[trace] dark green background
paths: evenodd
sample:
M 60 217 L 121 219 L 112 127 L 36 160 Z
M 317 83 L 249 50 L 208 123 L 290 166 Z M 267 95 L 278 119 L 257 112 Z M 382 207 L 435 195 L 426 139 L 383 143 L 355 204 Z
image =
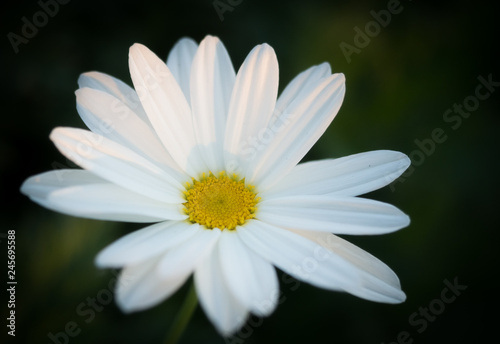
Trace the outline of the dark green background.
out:
M 232 1 L 237 4 L 220 19 L 211 1 L 72 1 L 60 7 L 58 13 L 15 54 L 6 36 L 10 31 L 20 35 L 23 15 L 30 19 L 40 8 L 36 1 L 12 1 L 1 10 L 2 124 L 0 139 L 1 198 L 1 251 L 2 281 L 6 280 L 6 230 L 16 229 L 16 343 L 51 343 L 47 333 L 59 333 L 73 320 L 81 331 L 69 343 L 160 343 L 180 305 L 186 288 L 154 309 L 124 316 L 112 302 L 92 314 L 90 306 L 80 306 L 89 297 L 109 295 L 108 286 L 114 274 L 94 268 L 93 259 L 100 249 L 122 235 L 142 226 L 80 219 L 54 213 L 36 205 L 18 193 L 21 182 L 31 175 L 69 164 L 47 138 L 55 126 L 84 127 L 75 110 L 74 92 L 79 74 L 91 70 L 103 71 L 129 83 L 127 48 L 135 42 L 142 42 L 164 59 L 177 39 L 188 35 L 199 41 L 208 33 L 221 37 L 237 69 L 253 46 L 265 41 L 275 48 L 280 65 L 280 90 L 298 73 L 312 65 L 327 61 L 347 78 L 346 98 L 337 118 L 306 159 L 337 157 L 374 149 L 390 149 L 405 152 L 413 158 L 413 167 L 403 181 L 366 196 L 396 205 L 411 216 L 411 226 L 391 235 L 346 238 L 383 260 L 397 272 L 408 298 L 402 305 L 377 304 L 339 293 L 325 291 L 292 281 L 282 282 L 283 302 L 269 318 L 255 321 L 239 338 L 248 337 L 243 343 L 388 343 L 396 341 L 399 333 L 406 330 L 414 343 L 477 343 L 496 336 L 498 285 L 498 210 L 494 200 L 498 191 L 498 88 L 455 128 L 442 117 L 446 110 L 474 95 L 479 76 L 500 81 L 494 50 L 498 47 L 498 16 L 490 3 L 464 1 L 429 4 L 418 1 L 401 1 L 402 11 L 392 16 L 390 23 L 348 62 L 339 47 L 342 42 L 354 45 L 355 27 L 362 29 L 373 19 L 369 12 L 387 9 L 387 1 Z M 408 318 L 422 307 L 437 306 L 446 280 L 468 286 L 421 334 Z M 199 307 L 182 343 L 224 343 Z M 437 127 L 445 132 L 433 152 L 419 153 L 416 139 L 428 143 Z M 7 294 L 3 294 L 0 309 L 1 319 L 6 319 Z M 1 320 L 1 338 L 7 338 L 6 320 Z

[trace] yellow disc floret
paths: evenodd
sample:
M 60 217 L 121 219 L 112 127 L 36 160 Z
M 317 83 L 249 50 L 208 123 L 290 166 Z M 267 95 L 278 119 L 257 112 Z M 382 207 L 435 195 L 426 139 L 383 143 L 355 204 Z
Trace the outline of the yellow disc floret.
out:
M 256 197 L 253 185 L 245 185 L 245 179 L 238 179 L 238 176 L 234 174 L 230 177 L 224 172 L 220 172 L 218 176 L 214 176 L 211 171 L 207 177 L 204 173 L 199 181 L 193 178 L 192 183 L 186 183 L 186 190 L 184 193 L 186 200 L 184 204 L 185 212 L 189 217 L 189 221 L 193 223 L 197 223 L 211 229 L 216 228 L 234 230 L 236 226 L 244 224 L 246 221 L 255 217 L 256 205 L 261 198 Z

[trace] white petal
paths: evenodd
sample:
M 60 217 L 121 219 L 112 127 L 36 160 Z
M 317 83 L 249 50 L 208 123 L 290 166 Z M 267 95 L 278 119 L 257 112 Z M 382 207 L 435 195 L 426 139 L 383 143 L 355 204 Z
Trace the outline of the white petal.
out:
M 359 282 L 356 272 L 350 264 L 339 256 L 335 255 L 325 255 L 324 249 L 319 245 L 285 229 L 273 226 L 260 221 L 253 220 L 238 228 L 238 233 L 245 244 L 259 255 L 290 275 L 297 279 L 325 289 L 340 291 L 346 291 Z
M 52 192 L 57 190 L 75 186 L 80 186 L 104 183 L 110 183 L 88 171 L 75 169 L 61 169 L 45 172 L 28 178 L 21 186 L 21 192 L 30 197 L 45 198 Z
M 157 258 L 154 258 L 139 264 L 125 267 L 120 274 L 117 286 L 116 295 L 116 301 L 119 307 L 125 312 L 131 312 L 143 310 L 157 305 L 170 296 L 182 286 L 191 274 L 191 271 L 186 270 L 183 274 L 171 279 L 161 279 L 156 272 L 157 266 Z
M 101 267 L 120 267 L 128 265 L 134 265 L 151 258 L 184 243 L 186 241 L 192 238 L 198 231 L 199 226 L 183 221 L 165 221 L 144 228 L 125 235 L 102 250 L 97 256 L 95 261 L 97 266 Z
M 274 225 L 288 228 L 319 231 L 325 231 L 337 234 L 366 235 L 389 233 L 408 226 L 410 221 L 408 216 L 392 205 L 385 203 L 356 197 L 330 196 L 296 196 L 262 201 L 259 205 L 258 212 L 256 217 L 260 220 Z
M 319 232 L 293 230 L 293 232 L 306 238 L 320 245 L 325 248 L 330 252 L 341 257 L 356 267 L 357 271 L 360 276 L 361 283 L 357 289 L 350 289 L 348 292 L 359 297 L 379 302 L 394 303 L 399 303 L 404 301 L 406 297 L 401 288 L 400 282 L 396 274 L 384 263 L 372 255 L 358 247 L 341 238 L 329 233 Z
M 297 98 L 302 97 L 302 93 L 307 91 L 307 89 L 313 85 L 319 80 L 330 75 L 331 75 L 331 66 L 326 62 L 316 66 L 313 66 L 297 75 L 285 88 L 277 100 L 274 116 L 278 116 L 284 113 L 289 105 Z
M 269 189 L 259 195 L 264 199 L 268 199 L 287 196 L 332 194 L 340 196 L 355 196 L 376 190 L 390 183 L 403 173 L 410 164 L 410 160 L 405 154 L 393 151 L 380 150 L 378 151 L 366 152 L 336 159 L 321 160 L 303 163 L 296 166 L 285 176 Z
M 150 124 L 137 94 L 135 90 L 120 80 L 106 74 L 98 72 L 88 72 L 81 75 L 78 80 L 79 87 L 82 88 L 86 87 L 105 92 L 116 98 L 124 104 L 142 119 L 146 123 Z M 121 112 L 121 108 L 117 108 L 117 112 Z
M 232 172 L 246 171 L 249 161 L 245 157 L 238 158 L 262 133 L 270 121 L 276 101 L 278 86 L 278 62 L 274 51 L 267 43 L 255 47 L 249 54 L 238 72 L 231 98 L 225 135 L 226 169 Z
M 204 160 L 209 170 L 216 173 L 224 169 L 223 154 L 223 149 L 226 121 L 231 93 L 235 82 L 235 72 L 228 54 L 222 42 L 217 37 L 207 36 L 200 44 L 193 61 L 191 73 L 191 104 L 195 133 Z
M 188 102 L 190 104 L 190 79 L 191 67 L 194 56 L 198 47 L 197 43 L 191 39 L 186 37 L 180 39 L 173 47 L 170 51 L 166 63 L 170 71 L 175 78 Z
M 250 182 L 259 185 L 260 190 L 265 190 L 293 168 L 304 156 L 325 131 L 339 110 L 345 93 L 345 79 L 343 74 L 336 74 L 311 82 L 305 89 L 299 93 L 300 97 L 291 102 L 285 109 L 283 115 L 277 119 L 271 127 L 266 129 L 266 136 L 259 141 L 260 146 L 256 149 L 252 163 L 254 173 L 250 178 Z
M 100 135 L 82 129 L 66 128 L 57 128 L 52 131 L 50 137 L 62 154 L 80 166 L 113 183 L 153 199 L 169 203 L 183 203 L 184 199 L 181 192 L 183 188 L 181 184 L 163 170 L 141 156 L 127 148 Z
M 158 266 L 158 272 L 162 278 L 171 278 L 178 274 L 182 274 L 185 269 L 194 270 L 195 266 L 211 252 L 220 235 L 220 230 L 218 229 L 208 230 L 201 226 L 196 225 L 196 232 L 190 239 L 171 249 L 162 256 Z
M 196 176 L 206 168 L 196 146 L 196 140 L 194 136 L 191 112 L 189 105 L 180 87 L 166 65 L 157 56 L 144 46 L 139 44 L 135 44 L 130 48 L 129 59 L 129 68 L 135 88 L 149 119 L 163 144 L 177 164 L 191 176 Z
M 101 220 L 141 222 L 155 222 L 169 219 L 174 220 L 180 220 L 188 217 L 182 213 L 182 206 L 158 201 L 120 187 L 94 175 L 90 171 L 80 170 L 59 170 L 46 172 L 29 178 L 21 186 L 21 192 L 29 196 L 32 200 L 49 209 L 75 216 Z
M 233 296 L 232 291 L 226 283 L 224 277 L 221 265 L 220 256 L 216 250 L 206 257 L 197 267 L 194 274 L 194 280 L 200 304 L 207 316 L 222 336 L 229 336 L 238 330 L 245 322 L 248 315 L 247 309 Z
M 145 123 L 140 117 L 125 104 L 108 93 L 85 87 L 87 88 L 81 88 L 75 92 L 77 97 L 77 108 L 86 125 L 95 133 L 99 134 L 123 145 L 157 163 L 168 170 L 170 174 L 175 175 L 177 179 L 181 179 L 180 170 L 164 147 L 149 123 Z
M 227 286 L 240 303 L 253 313 L 259 316 L 267 316 L 273 312 L 277 304 L 279 293 L 279 285 L 275 270 L 273 266 L 251 250 L 250 251 L 241 240 L 237 231 L 223 231 L 218 246 L 222 268 Z

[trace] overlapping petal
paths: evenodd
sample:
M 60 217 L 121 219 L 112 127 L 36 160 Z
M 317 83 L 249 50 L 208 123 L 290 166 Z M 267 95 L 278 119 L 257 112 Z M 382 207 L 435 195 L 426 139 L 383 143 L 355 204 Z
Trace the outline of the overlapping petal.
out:
M 252 183 L 259 185 L 260 190 L 264 191 L 292 169 L 304 156 L 325 131 L 338 112 L 345 93 L 345 79 L 343 74 L 333 74 L 311 82 L 303 89 L 299 91 L 297 97 L 285 108 L 284 112 L 271 127 L 263 129 L 267 136 L 262 136 L 258 143 L 261 147 L 255 150 L 255 155 L 252 161 L 251 175 L 247 176 Z
M 126 312 L 136 311 L 151 307 L 159 303 L 176 291 L 186 281 L 200 261 L 210 254 L 211 249 L 216 242 L 220 234 L 218 230 L 210 231 L 202 230 L 200 226 L 192 225 L 188 234 L 183 233 L 183 229 L 178 223 L 164 228 L 160 224 L 144 229 L 142 233 L 133 233 L 117 248 L 123 255 L 125 246 L 133 246 L 133 242 L 144 240 L 151 241 L 157 239 L 167 239 L 166 245 L 166 253 L 161 254 L 137 263 L 126 265 L 121 274 L 117 290 L 117 303 Z M 165 233 L 174 230 L 175 235 Z M 140 249 L 147 250 L 146 244 Z M 170 245 L 168 239 L 175 241 Z M 103 251 L 104 256 L 107 251 Z
M 130 49 L 129 60 L 130 73 L 136 90 L 148 117 L 164 146 L 179 166 L 191 176 L 195 176 L 206 169 L 199 151 L 196 146 L 196 139 L 194 135 L 193 124 L 190 107 L 178 83 L 164 62 L 160 60 L 157 56 L 144 46 L 139 44 L 134 44 Z
M 162 202 L 131 191 L 105 180 L 85 170 L 68 170 L 64 169 L 46 172 L 29 178 L 21 186 L 21 192 L 27 195 L 34 201 L 50 209 L 70 215 L 100 220 L 142 222 L 151 222 L 169 220 L 181 220 L 187 217 L 182 213 L 180 205 Z
M 225 133 L 225 142 L 224 147 L 226 155 L 226 169 L 231 172 L 244 172 L 249 170 L 249 160 L 244 154 L 258 138 L 262 131 L 266 128 L 270 121 L 275 107 L 278 88 L 278 64 L 274 50 L 266 43 L 255 47 L 249 54 L 236 75 L 236 79 L 229 106 L 227 123 Z
M 163 221 L 125 235 L 102 250 L 96 257 L 96 264 L 100 267 L 112 267 L 116 268 L 129 265 L 134 265 L 159 255 L 182 244 L 193 237 L 199 230 L 198 226 L 190 224 L 184 221 Z
M 326 62 L 319 65 L 311 67 L 300 73 L 290 82 L 288 84 L 278 98 L 274 112 L 275 120 L 280 116 L 286 113 L 286 110 L 291 103 L 301 96 L 302 92 L 307 92 L 308 87 L 313 87 L 317 82 L 319 80 L 332 74 L 330 65 Z
M 247 248 L 236 231 L 224 231 L 217 247 L 220 258 L 222 269 L 226 283 L 233 294 L 246 309 L 255 314 L 261 316 L 266 316 L 273 312 L 277 304 L 279 293 L 279 284 L 274 267 L 268 262 Z
M 261 197 L 268 199 L 290 196 L 311 195 L 322 195 L 329 194 L 339 196 L 356 196 L 376 190 L 392 182 L 404 172 L 410 164 L 410 159 L 403 153 L 385 150 L 381 150 L 356 154 L 336 159 L 328 159 L 308 162 L 299 164 L 269 189 L 261 193 Z
M 249 222 L 244 226 L 238 227 L 237 232 L 247 247 L 288 274 L 298 279 L 322 288 L 339 291 L 347 291 L 359 282 L 356 272 L 348 262 L 336 255 L 325 255 L 320 245 L 315 243 L 287 230 L 261 221 L 254 220 Z
M 192 63 L 199 44 L 190 38 L 184 37 L 179 40 L 172 48 L 169 54 L 166 62 L 167 66 L 182 90 L 186 99 L 190 104 L 190 76 Z
M 108 93 L 95 89 L 84 87 L 76 91 L 77 103 L 77 109 L 81 117 L 89 129 L 95 133 L 99 134 L 124 146 L 160 165 L 164 169 L 181 181 L 185 181 L 187 179 L 181 174 L 181 170 L 166 150 L 148 121 L 146 122 L 124 103 Z
M 267 223 L 287 228 L 332 232 L 336 234 L 368 235 L 389 233 L 405 227 L 409 224 L 409 217 L 397 208 L 389 204 L 372 200 L 354 197 L 315 195 L 305 195 L 303 196 L 294 196 L 265 200 L 260 203 L 256 218 Z
M 339 256 L 351 264 L 358 275 L 360 280 L 360 284 L 349 289 L 348 292 L 359 297 L 377 302 L 392 303 L 401 303 L 407 298 L 401 288 L 400 282 L 396 274 L 384 263 L 372 255 L 358 247 L 339 237 L 332 234 L 323 232 L 303 231 L 292 230 L 293 232 L 320 245 L 333 254 Z M 329 254 L 324 250 L 323 254 Z
M 366 252 L 340 238 L 328 233 L 304 231 L 291 231 L 256 221 L 254 221 L 247 226 L 238 229 L 244 242 L 253 250 L 293 277 L 316 286 L 331 290 L 344 291 L 368 300 L 387 303 L 399 303 L 405 300 L 405 295 L 401 290 L 399 280 L 392 270 L 379 260 Z
M 170 296 L 184 284 L 193 271 L 184 270 L 182 275 L 178 275 L 169 279 L 160 278 L 156 272 L 158 258 L 154 258 L 134 265 L 125 266 L 120 274 L 116 290 L 116 302 L 122 311 L 127 312 L 133 312 L 143 310 L 155 306 Z
M 57 128 L 52 131 L 50 137 L 61 153 L 78 165 L 111 182 L 129 190 L 136 192 L 150 198 L 169 203 L 180 203 L 184 202 L 181 190 L 181 184 L 166 172 L 140 155 L 125 147 L 100 135 L 82 129 L 66 128 Z
M 226 121 L 231 95 L 235 81 L 235 72 L 228 54 L 222 42 L 217 37 L 207 36 L 200 44 L 193 61 L 192 66 L 190 80 L 191 105 L 195 135 L 202 156 L 209 170 L 215 173 L 224 170 L 224 159 L 223 152 Z
M 81 74 L 78 80 L 78 84 L 80 88 L 89 88 L 105 92 L 117 99 L 124 104 L 146 123 L 150 125 L 149 121 L 138 96 L 134 89 L 122 81 L 104 73 L 93 71 L 95 72 L 88 72 Z M 116 106 L 115 108 L 120 115 L 121 108 Z
M 233 292 L 230 288 L 225 279 L 220 256 L 214 249 L 197 267 L 194 274 L 194 280 L 200 304 L 207 316 L 214 325 L 220 334 L 224 336 L 229 336 L 238 330 L 245 322 L 248 316 L 248 309 L 243 305 L 234 297 Z
M 161 258 L 158 264 L 158 274 L 164 278 L 170 278 L 179 274 L 182 274 L 185 269 L 193 271 L 200 261 L 210 254 L 217 242 L 220 236 L 221 232 L 219 229 L 207 230 L 203 227 L 196 224 L 191 225 L 196 228 L 193 236 L 188 240 L 167 251 Z

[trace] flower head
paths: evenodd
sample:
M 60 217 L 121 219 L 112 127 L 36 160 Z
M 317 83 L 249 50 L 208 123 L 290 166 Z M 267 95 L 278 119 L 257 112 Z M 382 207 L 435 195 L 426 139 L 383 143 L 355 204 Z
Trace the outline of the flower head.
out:
M 78 112 L 90 131 L 72 128 L 55 128 L 50 137 L 58 149 L 83 169 L 50 171 L 31 177 L 22 185 L 22 192 L 41 205 L 66 214 L 104 220 L 154 223 L 123 237 L 102 250 L 96 258 L 98 267 L 123 268 L 117 288 L 117 304 L 125 311 L 137 311 L 154 306 L 172 295 L 192 274 L 200 302 L 208 317 L 222 335 L 229 335 L 239 329 L 250 312 L 262 317 L 271 314 L 278 303 L 279 289 L 275 266 L 298 279 L 322 288 L 346 292 L 375 302 L 400 303 L 406 298 L 395 273 L 378 259 L 334 234 L 372 235 L 392 232 L 408 225 L 410 218 L 393 206 L 357 196 L 385 186 L 401 174 L 410 164 L 405 154 L 392 151 L 373 151 L 336 159 L 329 159 L 298 164 L 330 124 L 340 108 L 345 92 L 345 80 L 343 74 L 332 74 L 328 63 L 311 67 L 293 79 L 278 98 L 278 63 L 273 49 L 267 44 L 255 46 L 236 74 L 224 45 L 216 37 L 208 36 L 198 45 L 192 39 L 182 38 L 171 51 L 166 64 L 143 45 L 135 44 L 130 48 L 129 63 L 134 89 L 106 74 L 91 72 L 81 75 L 76 93 Z

